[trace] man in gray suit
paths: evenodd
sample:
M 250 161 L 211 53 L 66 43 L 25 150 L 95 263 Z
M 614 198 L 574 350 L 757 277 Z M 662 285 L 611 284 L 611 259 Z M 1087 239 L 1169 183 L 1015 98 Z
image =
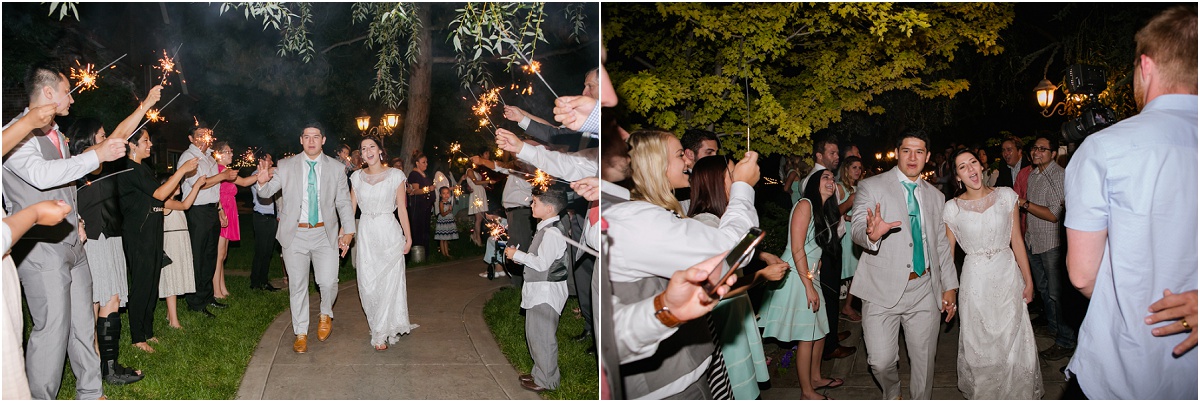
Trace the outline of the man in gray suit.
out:
M 92 308 L 92 281 L 83 246 L 84 239 L 83 224 L 77 212 L 75 180 L 98 168 L 100 163 L 119 159 L 125 155 L 125 139 L 113 137 L 73 157 L 57 124 L 52 121 L 45 127 L 37 128 L 17 146 L 3 163 L 4 199 L 6 210 L 15 212 L 45 200 L 63 200 L 72 210 L 60 224 L 32 228 L 12 248 L 12 256 L 18 265 L 18 275 L 25 292 L 33 326 L 26 349 L 26 370 L 33 399 L 56 399 L 61 384 L 65 357 L 69 356 L 79 399 L 97 399 L 103 396 L 100 361 L 93 347 L 95 318 Z M 55 104 L 55 115 L 66 116 L 73 101 L 69 93 L 70 83 L 62 72 L 44 64 L 32 68 L 26 78 L 30 106 L 9 125 L 14 123 L 34 108 Z
M 309 320 L 308 277 L 311 262 L 321 297 L 317 339 L 324 342 L 332 331 L 332 308 L 337 296 L 339 248 L 342 256 L 347 251 L 355 230 L 354 214 L 343 163 L 324 154 L 322 147 L 325 141 L 322 127 L 317 123 L 309 123 L 303 130 L 300 141 L 304 149 L 302 154 L 281 160 L 273 173 L 268 161 L 260 163 L 257 176 L 259 196 L 271 196 L 282 190 L 283 194 L 278 201 L 277 210 L 279 221 L 276 237 L 283 249 L 282 256 L 288 271 L 293 328 L 297 337 L 292 348 L 297 353 L 307 353 L 307 337 Z M 339 220 L 345 233 L 339 233 Z
M 911 369 L 911 399 L 931 399 L 933 366 L 941 312 L 947 312 L 947 323 L 956 313 L 957 272 L 942 218 L 945 199 L 941 192 L 920 177 L 929 158 L 928 139 L 922 131 L 902 134 L 896 148 L 898 165 L 891 170 L 861 181 L 854 205 L 851 235 L 854 242 L 864 248 L 850 293 L 863 299 L 862 322 L 868 363 L 873 374 L 882 388 L 884 399 L 899 399 L 900 392 L 898 336 L 903 325 Z

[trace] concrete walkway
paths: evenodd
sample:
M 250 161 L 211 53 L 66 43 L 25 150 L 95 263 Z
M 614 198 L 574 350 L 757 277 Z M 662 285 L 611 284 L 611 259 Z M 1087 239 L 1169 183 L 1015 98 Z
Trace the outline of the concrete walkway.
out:
M 485 267 L 477 258 L 413 269 L 407 272 L 410 318 L 419 327 L 383 352 L 376 352 L 370 344 L 369 332 L 355 280 L 340 283 L 338 299 L 334 307 L 333 332 L 325 342 L 316 341 L 316 325 L 319 312 L 319 297 L 314 291 L 311 296 L 311 318 L 308 354 L 296 354 L 291 350 L 294 339 L 289 310 L 279 315 L 265 332 L 245 372 L 236 399 L 469 399 L 539 399 L 537 394 L 521 388 L 517 379 L 518 373 L 503 356 L 483 318 L 482 307 L 496 290 L 508 283 L 506 277 L 490 281 L 477 276 Z
M 867 364 L 861 324 L 841 320 L 841 330 L 849 330 L 853 333 L 842 345 L 858 347 L 854 355 L 841 359 L 822 362 L 822 372 L 825 377 L 844 378 L 845 386 L 823 392 L 832 399 L 868 400 L 882 398 L 882 392 L 876 384 Z M 942 323 L 937 346 L 935 360 L 932 399 L 965 399 L 957 385 L 957 366 L 959 327 L 955 321 L 950 327 L 950 332 L 945 332 L 948 324 Z M 802 394 L 796 378 L 795 363 L 785 372 L 778 371 L 779 362 L 774 360 L 770 368 L 772 379 L 770 389 L 762 391 L 761 399 L 800 399 Z M 1053 361 L 1046 361 L 1040 359 L 1044 393 L 1043 399 L 1060 399 L 1065 387 L 1065 379 L 1060 370 L 1069 362 L 1069 358 Z M 900 341 L 900 360 L 901 394 L 903 399 L 911 399 L 909 390 L 910 370 L 902 334 Z M 1040 351 L 1054 344 L 1051 338 L 1034 337 Z M 768 355 L 780 356 L 779 349 L 772 344 L 764 347 Z

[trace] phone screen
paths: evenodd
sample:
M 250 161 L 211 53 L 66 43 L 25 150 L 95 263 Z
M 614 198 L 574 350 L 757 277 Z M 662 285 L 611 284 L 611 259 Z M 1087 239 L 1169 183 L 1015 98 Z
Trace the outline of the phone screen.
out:
M 716 297 L 716 290 L 721 284 L 725 282 L 730 275 L 741 271 L 740 267 L 744 262 L 750 258 L 755 248 L 765 236 L 765 232 L 756 227 L 752 227 L 749 231 L 729 253 L 725 259 L 725 264 L 712 270 L 708 279 L 702 286 L 711 297 Z

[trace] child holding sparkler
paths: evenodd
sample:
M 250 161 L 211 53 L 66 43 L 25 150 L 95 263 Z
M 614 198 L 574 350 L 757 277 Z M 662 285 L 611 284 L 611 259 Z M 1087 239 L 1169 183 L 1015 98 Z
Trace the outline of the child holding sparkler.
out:
M 444 186 L 439 188 L 439 195 L 438 212 L 434 238 L 440 242 L 440 251 L 443 256 L 450 257 L 449 250 L 449 240 L 454 240 L 458 239 L 458 232 L 453 213 L 454 198 L 449 187 Z
M 527 343 L 534 365 L 530 374 L 519 376 L 521 386 L 535 392 L 557 389 L 559 385 L 558 352 L 556 335 L 560 316 L 568 296 L 566 280 L 568 272 L 571 268 L 572 257 L 567 251 L 566 235 L 568 223 L 560 220 L 559 214 L 566 206 L 566 196 L 561 190 L 548 190 L 535 194 L 531 204 L 532 214 L 539 222 L 528 253 L 519 251 L 513 244 L 505 248 L 505 256 L 524 266 L 524 280 L 520 307 L 526 309 L 526 321 L 525 328 Z

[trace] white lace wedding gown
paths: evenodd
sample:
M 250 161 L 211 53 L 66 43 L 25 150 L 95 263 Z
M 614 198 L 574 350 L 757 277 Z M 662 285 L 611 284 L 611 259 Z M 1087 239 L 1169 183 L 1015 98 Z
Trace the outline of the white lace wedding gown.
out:
M 396 191 L 407 181 L 402 171 L 387 168 L 383 173 L 369 176 L 364 168 L 353 173 L 350 177 L 361 215 L 356 233 L 357 249 L 357 281 L 361 300 L 371 333 L 371 344 L 396 343 L 400 336 L 408 333 L 419 326 L 409 322 L 405 273 L 404 236 L 396 216 Z
M 1017 201 L 1017 194 L 1007 187 L 999 187 L 982 199 L 967 201 L 956 199 L 949 200 L 944 210 L 943 219 L 955 236 L 958 243 L 967 254 L 962 269 L 958 299 L 961 326 L 958 353 L 958 386 L 967 399 L 1040 399 L 1043 394 L 1043 386 L 1033 331 L 1022 294 L 1025 285 L 1011 248 L 1012 213 Z

